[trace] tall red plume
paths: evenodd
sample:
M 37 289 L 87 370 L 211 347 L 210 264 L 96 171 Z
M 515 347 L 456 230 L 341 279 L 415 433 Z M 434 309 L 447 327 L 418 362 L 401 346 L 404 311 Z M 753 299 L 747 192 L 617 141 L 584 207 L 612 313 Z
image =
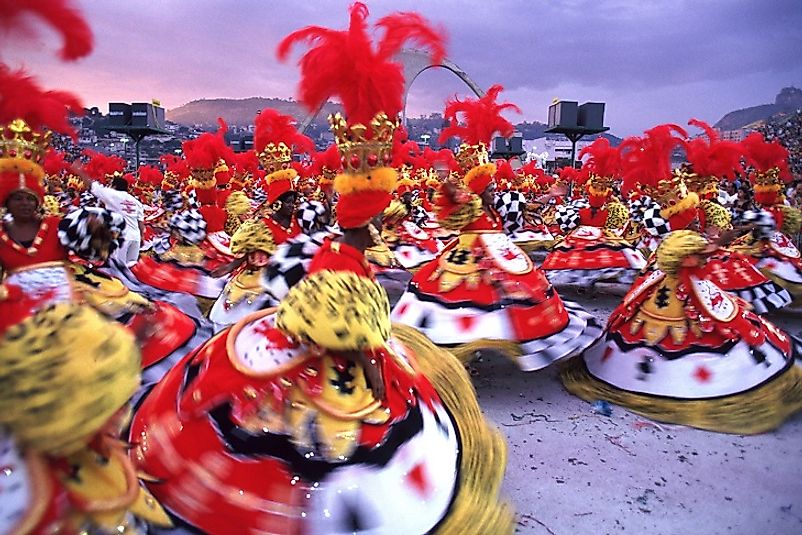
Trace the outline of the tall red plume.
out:
M 60 175 L 62 172 L 71 170 L 71 163 L 65 159 L 65 154 L 62 152 L 51 148 L 47 152 L 42 166 L 46 174 L 53 176 Z
M 702 177 L 709 177 L 726 178 L 733 181 L 737 174 L 745 172 L 741 162 L 743 154 L 743 147 L 737 143 L 719 139 L 718 133 L 706 123 L 692 118 L 688 123 L 705 131 L 706 137 L 698 137 L 686 142 L 686 159 L 691 164 L 693 172 Z
M 238 173 L 243 174 L 254 174 L 258 168 L 259 162 L 255 152 L 253 151 L 243 151 L 245 152 L 235 153 L 233 162 L 232 163 Z
M 167 154 L 160 157 L 160 162 L 165 168 L 165 173 L 170 172 L 181 179 L 184 179 L 188 177 L 190 173 L 188 162 L 184 159 L 178 156 L 170 154 Z
M 611 145 L 608 139 L 603 137 L 599 137 L 592 143 L 581 150 L 579 154 L 581 160 L 586 154 L 590 158 L 584 163 L 583 168 L 587 167 L 588 172 L 596 175 L 600 177 L 613 178 L 620 178 L 622 169 L 621 164 L 621 156 L 619 150 Z
M 624 140 L 619 147 L 621 153 L 623 169 L 623 176 L 622 193 L 639 190 L 639 185 L 656 188 L 659 182 L 671 178 L 672 174 L 671 156 L 675 147 L 686 145 L 687 131 L 675 124 L 663 124 L 646 131 L 643 138 L 633 137 Z M 675 137 L 677 133 L 682 137 Z
M 457 161 L 453 152 L 450 149 L 444 148 L 436 152 L 431 161 L 433 168 L 438 162 L 444 165 L 451 171 L 459 171 L 459 165 Z
M 480 143 L 488 144 L 494 134 L 498 132 L 504 137 L 510 137 L 513 132 L 513 125 L 501 115 L 502 111 L 510 109 L 518 113 L 522 112 L 516 105 L 507 102 L 499 104 L 495 101 L 503 89 L 502 85 L 493 85 L 484 96 L 478 99 L 469 98 L 461 101 L 455 97 L 447 102 L 443 117 L 451 123 L 442 130 L 439 140 L 442 144 L 451 137 L 458 137 L 465 143 L 473 145 Z
M 521 175 L 535 175 L 538 169 L 536 161 L 533 160 L 528 162 L 521 167 L 518 172 Z
M 406 130 L 402 128 L 397 128 L 394 134 L 392 149 L 392 157 L 391 166 L 397 168 L 408 165 L 414 165 L 414 159 L 420 155 L 420 149 L 418 145 L 415 141 L 409 140 Z
M 340 31 L 316 26 L 312 26 L 293 32 L 282 40 L 277 49 L 278 60 L 285 61 L 294 45 L 303 42 L 311 47 L 300 59 L 301 75 L 298 99 L 311 111 L 316 111 L 331 96 L 336 95 L 341 101 L 349 123 L 368 124 L 377 113 L 384 112 L 391 118 L 398 116 L 403 106 L 404 77 L 402 65 L 392 59 L 405 43 L 412 41 L 431 52 L 434 63 L 440 63 L 444 54 L 444 40 L 439 30 L 432 28 L 419 14 L 399 13 L 380 19 L 376 26 L 384 30 L 384 34 L 375 46 L 368 33 L 366 20 L 369 14 L 367 6 L 359 1 L 351 5 L 349 29 Z
M 210 169 L 214 168 L 220 159 L 227 161 L 233 160 L 233 151 L 225 142 L 224 135 L 227 130 L 227 126 L 222 119 L 217 119 L 220 126 L 217 132 L 213 134 L 208 132 L 204 133 L 196 139 L 184 141 L 182 146 L 186 160 L 191 169 Z
M 313 157 L 313 167 L 314 173 L 319 175 L 323 173 L 324 168 L 330 172 L 337 173 L 341 172 L 342 168 L 342 160 L 337 146 L 333 144 L 328 147 L 325 151 L 315 153 Z
M 163 179 L 163 176 L 161 172 L 158 168 L 151 166 L 140 166 L 138 170 L 138 181 L 141 183 L 156 185 L 160 184 Z
M 498 181 L 504 180 L 513 181 L 513 182 L 517 180 L 516 174 L 511 165 L 509 161 L 505 159 L 501 159 L 494 162 L 496 166 L 495 180 Z
M 106 175 L 112 175 L 116 173 L 122 173 L 127 164 L 126 160 L 116 155 L 108 155 L 88 149 L 86 149 L 81 153 L 89 159 L 84 167 L 84 171 L 92 178 L 99 181 L 105 181 Z
M 719 135 L 717 131 L 706 122 L 698 119 L 693 118 L 688 121 L 688 125 L 695 126 L 703 130 L 709 141 L 711 143 L 715 142 L 719 140 Z
M 579 170 L 573 167 L 569 166 L 565 166 L 557 171 L 558 172 L 559 180 L 564 183 L 569 184 L 574 182 L 579 174 Z
M 283 114 L 271 108 L 265 108 L 255 117 L 254 148 L 257 154 L 262 152 L 269 143 L 277 145 L 282 142 L 297 153 L 313 153 L 315 149 L 313 141 L 308 137 L 298 132 L 295 125 L 295 119 L 291 116 Z
M 753 132 L 740 143 L 745 152 L 747 163 L 760 173 L 764 173 L 776 167 L 779 169 L 781 179 L 787 182 L 792 179 L 788 163 L 788 159 L 789 155 L 787 149 L 777 141 L 768 142 L 760 132 Z
M 92 32 L 87 22 L 81 13 L 70 0 L 0 0 L 0 29 L 8 33 L 16 33 L 21 34 L 21 38 L 30 38 L 34 36 L 35 32 L 28 19 L 28 15 L 38 16 L 55 29 L 61 36 L 63 40 L 63 46 L 59 54 L 63 60 L 75 60 L 88 55 L 93 47 L 93 37 Z
M 32 129 L 37 131 L 50 130 L 77 138 L 75 130 L 68 122 L 69 113 L 83 115 L 83 106 L 77 97 L 64 91 L 46 91 L 40 87 L 34 79 L 21 70 L 13 72 L 4 65 L 0 64 L 0 124 L 7 124 L 16 119 L 24 119 Z

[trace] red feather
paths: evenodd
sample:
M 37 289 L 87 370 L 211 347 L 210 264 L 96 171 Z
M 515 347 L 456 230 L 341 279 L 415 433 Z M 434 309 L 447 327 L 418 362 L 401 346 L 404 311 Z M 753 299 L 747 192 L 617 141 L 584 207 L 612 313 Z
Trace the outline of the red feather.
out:
M 439 140 L 442 144 L 451 137 L 458 137 L 465 143 L 473 145 L 480 143 L 488 144 L 494 134 L 498 132 L 504 137 L 510 137 L 513 132 L 513 125 L 500 114 L 505 110 L 510 109 L 518 113 L 522 112 L 516 105 L 507 102 L 500 104 L 495 101 L 503 89 L 502 85 L 493 85 L 484 96 L 478 99 L 468 99 L 461 101 L 455 97 L 447 103 L 443 117 L 451 123 L 442 130 Z
M 409 140 L 404 140 L 404 136 L 396 136 L 392 148 L 392 159 L 391 166 L 397 168 L 408 165 L 413 165 L 415 158 L 419 156 L 420 152 L 420 149 L 416 142 Z
M 297 153 L 313 153 L 315 149 L 313 141 L 308 137 L 298 132 L 295 126 L 295 121 L 293 117 L 279 112 L 270 108 L 265 108 L 255 117 L 254 148 L 257 154 L 262 152 L 269 143 L 277 145 L 282 142 Z
M 706 137 L 698 137 L 687 142 L 685 147 L 687 161 L 691 164 L 693 172 L 702 177 L 709 177 L 726 178 L 733 181 L 737 174 L 745 172 L 741 161 L 743 154 L 743 148 L 740 144 L 729 141 L 720 140 L 717 132 L 705 122 L 693 119 L 688 123 L 705 131 Z
M 30 15 L 38 16 L 55 29 L 61 36 L 63 40 L 63 46 L 59 54 L 63 60 L 74 60 L 87 56 L 93 49 L 93 37 L 91 29 L 79 9 L 76 8 L 70 0 L 0 0 L 0 30 L 4 30 L 9 33 L 23 34 L 22 37 L 33 37 L 35 33 L 25 16 Z
M 581 160 L 585 155 L 589 155 L 589 159 L 584 163 L 583 168 L 587 167 L 589 173 L 592 173 L 600 177 L 613 178 L 619 178 L 621 174 L 621 156 L 619 150 L 611 145 L 608 139 L 603 137 L 599 137 L 591 144 L 582 149 L 579 154 Z
M 780 178 L 787 182 L 791 180 L 791 175 L 788 165 L 788 150 L 777 141 L 767 142 L 761 133 L 757 132 L 753 132 L 741 142 L 743 148 L 745 152 L 748 164 L 755 168 L 758 173 L 764 173 L 776 167 L 780 170 Z
M 207 132 L 195 139 L 182 142 L 183 151 L 187 162 L 191 169 L 211 169 L 215 167 L 220 159 L 227 161 L 233 160 L 234 156 L 233 150 L 225 143 L 224 135 L 227 130 L 227 124 L 220 118 L 218 118 L 219 130 L 214 134 Z
M 369 13 L 367 6 L 357 1 L 350 7 L 350 24 L 347 30 L 338 31 L 317 26 L 311 26 L 292 33 L 282 40 L 277 49 L 277 56 L 282 61 L 286 60 L 294 44 L 304 43 L 312 47 L 300 58 L 301 78 L 299 89 L 299 100 L 311 111 L 316 111 L 331 95 L 336 95 L 341 101 L 349 122 L 367 124 L 377 113 L 382 112 L 393 118 L 399 115 L 403 105 L 404 76 L 402 66 L 390 58 L 408 41 L 414 41 L 431 50 L 434 58 L 443 58 L 443 38 L 418 15 L 408 14 L 391 15 L 380 20 L 377 26 L 385 28 L 385 34 L 375 47 L 368 33 L 366 21 Z
M 324 151 L 315 153 L 313 157 L 313 173 L 319 175 L 323 173 L 323 169 L 325 168 L 330 172 L 339 173 L 342 169 L 342 160 L 338 149 L 336 145 L 331 145 Z
M 495 161 L 497 171 L 496 169 L 495 180 L 503 180 L 516 181 L 517 177 L 515 172 L 512 167 L 509 161 L 505 159 Z
M 138 182 L 146 184 L 156 185 L 160 184 L 163 179 L 163 175 L 159 169 L 151 166 L 141 166 L 138 170 Z
M 674 147 L 686 145 L 687 132 L 682 128 L 673 124 L 663 124 L 646 131 L 643 138 L 633 137 L 627 139 L 618 147 L 621 153 L 623 169 L 623 176 L 622 193 L 639 190 L 639 186 L 649 186 L 655 188 L 663 180 L 670 179 L 672 174 L 671 157 Z M 682 137 L 674 137 L 677 133 Z
M 243 174 L 254 174 L 258 168 L 259 162 L 255 152 L 253 151 L 246 151 L 244 152 L 236 153 L 234 156 L 233 165 L 238 173 Z
M 86 149 L 81 153 L 89 159 L 84 167 L 84 171 L 90 176 L 96 180 L 104 182 L 107 175 L 112 175 L 116 173 L 122 173 L 128 164 L 125 159 L 115 155 L 108 155 L 88 149 Z
M 0 124 L 7 124 L 16 119 L 24 119 L 32 129 L 37 131 L 52 130 L 59 133 L 70 135 L 73 139 L 77 139 L 76 132 L 68 120 L 69 114 L 83 115 L 83 106 L 77 97 L 64 91 L 46 91 L 39 86 L 35 80 L 23 71 L 13 72 L 0 63 Z
M 43 168 L 48 175 L 54 176 L 59 175 L 63 172 L 71 170 L 71 164 L 65 158 L 65 154 L 62 152 L 51 148 L 46 152 L 43 164 Z
M 440 64 L 445 56 L 445 49 L 446 33 L 443 27 L 431 27 L 427 20 L 417 13 L 403 12 L 386 16 L 377 21 L 376 26 L 385 29 L 385 34 L 378 46 L 378 56 L 383 59 L 389 59 L 401 51 L 407 41 L 411 41 L 430 51 L 432 65 Z

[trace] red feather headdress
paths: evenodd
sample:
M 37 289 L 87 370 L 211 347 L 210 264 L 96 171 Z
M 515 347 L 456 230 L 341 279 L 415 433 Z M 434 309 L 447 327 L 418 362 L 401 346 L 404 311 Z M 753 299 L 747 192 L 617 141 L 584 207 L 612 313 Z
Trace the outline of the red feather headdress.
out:
M 474 193 L 481 194 L 489 185 L 496 170 L 495 166 L 488 160 L 487 147 L 494 133 L 499 133 L 506 138 L 513 134 L 513 125 L 500 114 L 507 109 L 520 113 L 520 109 L 512 103 L 496 103 L 498 96 L 503 89 L 502 85 L 493 85 L 482 98 L 460 100 L 455 97 L 447 102 L 443 117 L 450 123 L 441 133 L 439 139 L 441 143 L 455 136 L 463 140 L 456 158 L 464 174 L 463 181 Z
M 775 174 L 775 178 L 784 182 L 789 182 L 792 178 L 788 164 L 789 151 L 777 141 L 767 142 L 761 133 L 753 132 L 741 142 L 748 164 L 754 168 L 754 173 L 750 174 L 750 179 L 756 183 L 760 183 L 760 177 Z
M 293 166 L 292 155 L 294 146 L 296 152 L 302 152 L 313 153 L 314 145 L 311 139 L 299 133 L 295 127 L 295 120 L 291 116 L 282 114 L 273 109 L 264 109 L 255 117 L 254 149 L 263 167 L 267 173 L 265 180 L 268 187 L 267 203 L 272 204 L 283 194 L 293 189 L 293 183 L 300 173 Z
M 89 149 L 85 149 L 82 153 L 88 160 L 84 166 L 84 170 L 90 177 L 104 184 L 110 178 L 116 176 L 121 176 L 128 163 L 122 157 L 115 155 L 108 155 Z
M 34 15 L 42 19 L 60 34 L 63 40 L 63 46 L 59 54 L 63 60 L 74 60 L 87 56 L 93 48 L 93 37 L 91 29 L 80 11 L 68 0 L 0 0 L 0 31 L 12 35 L 17 34 L 21 39 L 34 37 L 35 32 L 26 19 L 28 15 Z
M 493 135 L 497 133 L 504 137 L 512 136 L 514 126 L 500 114 L 506 110 L 512 110 L 521 114 L 520 107 L 508 102 L 498 104 L 496 100 L 503 89 L 502 85 L 493 85 L 482 98 L 460 100 L 455 97 L 446 103 L 444 117 L 450 124 L 442 130 L 439 140 L 443 144 L 451 137 L 459 137 L 463 143 L 468 145 L 489 144 Z
M 687 146 L 687 132 L 682 128 L 673 124 L 663 124 L 646 131 L 643 138 L 632 137 L 625 140 L 620 147 L 623 165 L 623 176 L 622 193 L 638 192 L 648 194 L 662 207 L 661 216 L 668 219 L 673 231 L 683 229 L 696 218 L 696 208 L 699 202 L 698 194 L 688 191 L 682 173 L 674 172 L 672 168 L 672 155 L 675 148 Z
M 355 2 L 350 9 L 350 24 L 347 30 L 337 30 L 316 26 L 308 27 L 294 32 L 281 41 L 276 53 L 281 61 L 286 60 L 293 46 L 304 42 L 311 47 L 300 59 L 301 75 L 298 99 L 311 111 L 317 111 L 331 95 L 338 97 L 342 103 L 347 120 L 338 114 L 329 118 L 341 156 L 345 174 L 335 177 L 335 189 L 339 194 L 337 213 L 340 226 L 344 228 L 363 227 L 389 204 L 395 187 L 396 173 L 391 167 L 393 133 L 403 106 L 404 76 L 402 65 L 393 58 L 406 43 L 412 41 L 429 50 L 434 64 L 441 62 L 444 56 L 443 31 L 430 26 L 428 22 L 416 13 L 398 13 L 381 18 L 374 26 L 383 33 L 375 42 L 368 32 L 367 18 L 369 13 L 366 4 Z
M 687 160 L 693 173 L 685 178 L 686 182 L 691 189 L 705 196 L 717 195 L 719 181 L 723 179 L 734 180 L 738 174 L 744 172 L 742 163 L 743 147 L 737 143 L 720 139 L 717 132 L 705 122 L 693 118 L 688 123 L 705 131 L 706 137 L 698 137 L 688 141 L 685 146 Z

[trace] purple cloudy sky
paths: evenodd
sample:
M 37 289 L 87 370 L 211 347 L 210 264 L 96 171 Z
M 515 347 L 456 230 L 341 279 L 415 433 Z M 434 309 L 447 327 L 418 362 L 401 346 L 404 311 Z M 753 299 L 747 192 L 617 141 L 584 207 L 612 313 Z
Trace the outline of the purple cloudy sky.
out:
M 394 10 L 416 10 L 447 29 L 449 57 L 483 87 L 499 82 L 506 87 L 505 97 L 522 107 L 524 119 L 544 121 L 552 97 L 581 101 L 598 100 L 607 102 L 607 123 L 617 135 L 633 135 L 661 121 L 684 122 L 693 115 L 713 123 L 729 110 L 771 102 L 781 87 L 802 84 L 802 3 L 798 0 L 381 0 L 368 2 L 373 20 Z M 349 0 L 281 1 L 253 0 L 145 0 L 135 1 L 79 0 L 96 32 L 96 48 L 91 57 L 67 66 L 51 59 L 58 44 L 54 36 L 44 31 L 39 40 L 5 48 L 4 60 L 15 66 L 24 64 L 48 86 L 70 89 L 82 96 L 87 104 L 105 108 L 108 101 L 140 101 L 158 97 L 167 109 L 203 97 L 293 96 L 297 79 L 297 67 L 278 63 L 273 55 L 276 44 L 286 33 L 311 23 L 342 28 L 346 23 Z M 430 69 L 416 81 L 409 98 L 409 115 L 441 111 L 445 98 L 468 89 L 449 72 Z

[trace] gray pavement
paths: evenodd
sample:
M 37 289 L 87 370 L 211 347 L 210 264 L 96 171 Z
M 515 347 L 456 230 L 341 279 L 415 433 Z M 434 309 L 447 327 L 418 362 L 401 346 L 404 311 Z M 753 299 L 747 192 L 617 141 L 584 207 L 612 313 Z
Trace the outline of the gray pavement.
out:
M 567 535 L 631 533 L 701 535 L 802 535 L 802 413 L 774 432 L 757 436 L 726 435 L 655 423 L 613 405 L 611 417 L 594 414 L 589 404 L 565 392 L 553 369 L 530 373 L 519 372 L 514 364 L 497 355 L 486 355 L 474 365 L 478 374 L 474 379 L 481 407 L 506 437 L 508 444 L 508 463 L 503 492 L 517 511 L 517 533 Z M 566 299 L 578 301 L 604 322 L 621 298 L 565 294 Z M 802 336 L 802 316 L 777 316 L 770 318 L 791 333 Z

